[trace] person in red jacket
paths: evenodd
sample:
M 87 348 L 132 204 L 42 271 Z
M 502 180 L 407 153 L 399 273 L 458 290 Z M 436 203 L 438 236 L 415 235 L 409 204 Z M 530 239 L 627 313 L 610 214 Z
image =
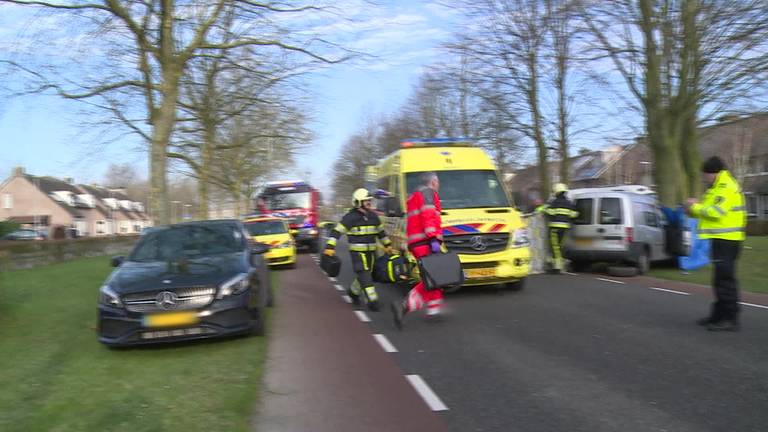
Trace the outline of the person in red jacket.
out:
M 410 196 L 407 201 L 407 211 L 406 232 L 408 248 L 415 258 L 419 259 L 430 254 L 441 252 L 442 240 L 441 204 L 438 193 L 440 184 L 437 174 L 433 172 L 426 172 L 421 175 L 422 184 Z M 404 300 L 392 302 L 391 306 L 395 324 L 398 329 L 402 328 L 403 318 L 406 313 L 418 310 L 426 306 L 427 310 L 427 316 L 432 317 L 439 316 L 443 302 L 443 291 L 439 289 L 428 291 L 420 280 L 410 291 Z

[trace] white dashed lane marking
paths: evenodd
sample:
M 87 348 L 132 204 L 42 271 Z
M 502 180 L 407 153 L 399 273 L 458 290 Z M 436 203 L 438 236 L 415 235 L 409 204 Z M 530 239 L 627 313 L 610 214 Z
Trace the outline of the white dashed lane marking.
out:
M 343 287 L 341 285 L 337 284 L 334 285 L 334 286 L 336 290 L 341 292 L 345 291 Z
M 406 378 L 427 404 L 432 411 L 444 411 L 449 409 L 447 407 L 419 375 L 405 375 Z
M 371 322 L 371 320 L 364 311 L 354 311 L 355 315 L 363 322 Z
M 678 291 L 667 289 L 660 288 L 654 287 L 650 287 L 650 289 L 660 291 L 677 294 L 682 295 L 686 295 L 686 296 L 690 295 L 690 293 Z
M 398 351 L 388 339 L 385 335 L 381 334 L 373 334 L 373 336 L 385 352 L 391 353 L 398 352 Z
M 755 304 L 750 303 L 740 302 L 741 305 L 749 306 L 754 307 L 765 309 L 768 309 L 768 306 Z
M 596 278 L 596 279 L 601 281 L 613 283 L 620 284 L 626 284 L 626 282 L 603 278 Z
M 347 303 L 350 304 L 352 303 L 352 299 L 347 295 L 341 295 L 342 299 Z

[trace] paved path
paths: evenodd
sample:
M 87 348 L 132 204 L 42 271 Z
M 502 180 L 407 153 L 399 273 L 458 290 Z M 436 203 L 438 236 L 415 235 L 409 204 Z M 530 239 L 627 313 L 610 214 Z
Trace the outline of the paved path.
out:
M 308 254 L 301 254 L 296 269 L 281 271 L 279 292 L 276 297 L 275 315 L 271 326 L 264 389 L 253 427 L 257 432 L 409 432 L 440 432 L 446 429 L 440 418 L 430 409 L 405 377 L 403 372 L 375 339 L 366 324 L 360 320 Z

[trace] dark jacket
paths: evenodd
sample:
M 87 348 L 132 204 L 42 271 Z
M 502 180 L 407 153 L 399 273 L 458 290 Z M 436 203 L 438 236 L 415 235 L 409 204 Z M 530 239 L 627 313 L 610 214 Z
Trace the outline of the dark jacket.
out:
M 548 226 L 554 228 L 571 228 L 571 220 L 579 216 L 575 208 L 574 204 L 566 197 L 564 193 L 561 193 L 549 202 L 544 212 L 547 216 Z
M 327 241 L 325 248 L 334 249 L 339 238 L 343 235 L 347 234 L 350 251 L 361 252 L 376 251 L 376 240 L 379 239 L 384 246 L 389 246 L 391 243 L 377 214 L 368 211 L 362 212 L 357 209 L 352 209 L 346 214 L 333 230 L 330 237 Z

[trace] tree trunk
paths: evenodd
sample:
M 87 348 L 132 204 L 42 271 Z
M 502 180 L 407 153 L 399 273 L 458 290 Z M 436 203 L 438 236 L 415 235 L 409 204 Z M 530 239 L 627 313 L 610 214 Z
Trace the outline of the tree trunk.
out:
M 530 52 L 528 65 L 530 76 L 529 81 L 528 98 L 532 119 L 533 136 L 537 147 L 539 172 L 540 193 L 542 200 L 549 196 L 551 190 L 548 161 L 548 148 L 543 137 L 542 128 L 542 121 L 538 101 L 538 80 L 537 57 L 535 52 Z

